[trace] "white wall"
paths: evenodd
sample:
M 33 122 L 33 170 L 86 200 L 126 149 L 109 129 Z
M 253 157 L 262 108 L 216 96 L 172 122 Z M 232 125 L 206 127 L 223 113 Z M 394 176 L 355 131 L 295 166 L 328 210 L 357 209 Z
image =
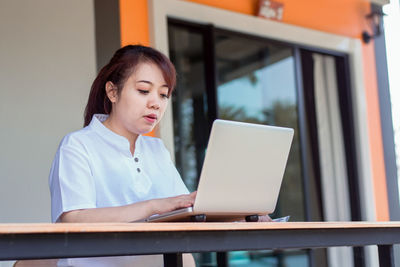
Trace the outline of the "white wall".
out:
M 83 113 L 91 83 L 95 76 L 95 41 L 93 0 L 0 0 L 0 223 L 19 222 L 50 222 L 50 197 L 48 187 L 48 175 L 52 160 L 61 138 L 69 132 L 81 128 L 83 123 Z

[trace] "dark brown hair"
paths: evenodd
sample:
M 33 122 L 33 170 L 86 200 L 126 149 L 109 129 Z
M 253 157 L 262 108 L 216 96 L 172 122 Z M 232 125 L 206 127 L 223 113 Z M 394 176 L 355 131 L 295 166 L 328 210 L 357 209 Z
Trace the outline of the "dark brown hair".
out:
M 176 85 L 176 72 L 174 67 L 170 60 L 162 53 L 150 47 L 138 45 L 128 45 L 117 50 L 108 64 L 103 67 L 94 81 L 92 85 L 85 111 L 84 118 L 84 126 L 87 126 L 90 122 L 93 115 L 98 113 L 105 114 L 111 114 L 112 105 L 106 94 L 105 86 L 108 81 L 112 82 L 116 89 L 119 96 L 126 81 L 140 63 L 152 63 L 158 66 L 169 89 L 167 94 L 170 96 Z

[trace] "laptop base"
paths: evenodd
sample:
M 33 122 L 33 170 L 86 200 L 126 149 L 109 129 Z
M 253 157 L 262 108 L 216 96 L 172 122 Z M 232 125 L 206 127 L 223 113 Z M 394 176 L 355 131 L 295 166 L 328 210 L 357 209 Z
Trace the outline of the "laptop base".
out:
M 248 215 L 244 214 L 230 214 L 200 213 L 196 213 L 190 210 L 192 209 L 188 207 L 188 212 L 184 212 L 176 214 L 171 214 L 167 216 L 153 216 L 146 219 L 138 221 L 139 222 L 198 222 L 236 222 L 240 221 L 253 222 L 258 222 L 260 215 L 256 214 L 252 214 Z
M 190 217 L 190 221 L 193 222 L 206 222 L 206 218 L 207 218 L 205 214 L 197 214 L 199 215 L 194 215 Z
M 245 221 L 248 222 L 258 222 L 259 219 L 259 215 L 255 214 L 256 215 L 249 215 L 245 217 Z

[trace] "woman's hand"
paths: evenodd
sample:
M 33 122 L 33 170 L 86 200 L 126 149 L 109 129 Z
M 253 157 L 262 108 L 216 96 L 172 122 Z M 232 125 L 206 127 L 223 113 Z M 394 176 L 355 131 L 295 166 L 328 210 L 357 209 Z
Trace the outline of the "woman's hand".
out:
M 166 198 L 156 199 L 151 200 L 152 205 L 154 213 L 155 214 L 159 214 L 171 211 L 182 208 L 185 208 L 193 206 L 197 192 L 198 191 L 196 191 L 189 194 L 181 195 L 173 197 Z
M 272 222 L 272 219 L 268 216 L 270 215 L 261 215 L 263 216 L 259 216 L 259 218 L 258 222 Z

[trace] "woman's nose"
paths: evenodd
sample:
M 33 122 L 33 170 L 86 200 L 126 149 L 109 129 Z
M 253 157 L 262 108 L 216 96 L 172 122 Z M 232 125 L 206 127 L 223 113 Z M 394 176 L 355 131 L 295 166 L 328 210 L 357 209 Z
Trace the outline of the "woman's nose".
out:
M 151 94 L 148 100 L 148 107 L 154 109 L 159 109 L 160 107 L 160 99 L 158 98 L 158 94 Z

